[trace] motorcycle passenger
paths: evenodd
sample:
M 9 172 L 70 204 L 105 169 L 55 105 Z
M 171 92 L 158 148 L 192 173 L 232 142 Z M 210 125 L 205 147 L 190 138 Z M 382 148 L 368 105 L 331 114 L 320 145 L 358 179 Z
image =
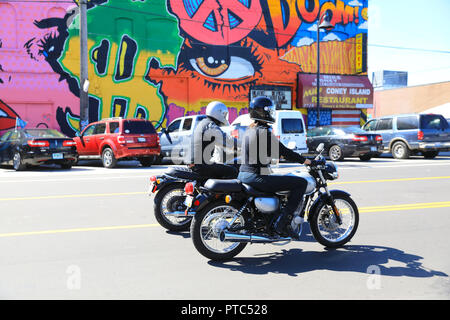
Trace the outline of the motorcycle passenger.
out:
M 234 149 L 237 144 L 237 140 L 223 132 L 220 125 L 229 125 L 228 118 L 228 108 L 222 103 L 218 101 L 214 101 L 209 103 L 206 109 L 206 118 L 201 121 L 195 129 L 191 141 L 191 149 L 188 167 L 201 176 L 206 176 L 218 178 L 235 178 L 238 173 L 237 169 L 233 166 L 215 162 L 215 159 L 222 159 L 227 157 L 221 155 L 217 156 L 217 151 L 227 149 Z
M 242 162 L 238 179 L 242 182 L 251 186 L 260 191 L 271 193 L 281 191 L 290 191 L 286 207 L 282 209 L 279 215 L 275 220 L 273 226 L 275 232 L 282 236 L 296 236 L 291 229 L 290 222 L 296 209 L 301 210 L 303 196 L 306 190 L 307 183 L 306 180 L 300 177 L 291 175 L 281 175 L 273 174 L 269 175 L 269 166 L 272 159 L 277 159 L 283 157 L 292 162 L 296 162 L 311 166 L 312 161 L 307 159 L 283 145 L 273 134 L 270 124 L 275 122 L 275 108 L 271 99 L 263 96 L 255 97 L 250 103 L 249 110 L 249 117 L 254 121 L 245 132 L 242 143 L 241 152 Z

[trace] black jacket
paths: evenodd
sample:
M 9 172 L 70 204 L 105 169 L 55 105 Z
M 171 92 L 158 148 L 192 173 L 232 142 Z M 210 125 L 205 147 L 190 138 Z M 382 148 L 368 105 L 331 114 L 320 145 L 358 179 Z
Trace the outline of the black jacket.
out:
M 192 137 L 191 135 L 190 157 L 187 163 L 199 165 L 209 164 L 213 163 L 212 158 L 215 150 L 217 146 L 219 149 L 226 148 L 234 149 L 237 143 L 235 139 L 226 134 L 213 119 L 207 117 L 201 121 L 194 130 Z
M 259 174 L 261 173 L 261 168 L 264 168 L 270 165 L 272 159 L 278 159 L 282 156 L 288 160 L 293 162 L 304 163 L 306 158 L 286 147 L 273 135 L 271 128 L 259 123 L 255 126 L 250 126 L 246 131 L 243 138 L 242 143 L 241 159 L 242 163 L 240 169 L 241 172 L 249 172 Z

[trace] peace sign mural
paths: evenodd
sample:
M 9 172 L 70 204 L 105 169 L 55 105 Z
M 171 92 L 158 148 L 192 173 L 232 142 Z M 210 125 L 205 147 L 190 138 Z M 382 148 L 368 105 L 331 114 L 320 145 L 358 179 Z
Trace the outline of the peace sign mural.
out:
M 170 6 L 174 14 L 178 16 L 181 28 L 192 37 L 201 42 L 209 44 L 220 45 L 227 45 L 238 41 L 244 38 L 253 30 L 260 20 L 262 15 L 262 9 L 259 1 L 251 0 L 169 0 Z

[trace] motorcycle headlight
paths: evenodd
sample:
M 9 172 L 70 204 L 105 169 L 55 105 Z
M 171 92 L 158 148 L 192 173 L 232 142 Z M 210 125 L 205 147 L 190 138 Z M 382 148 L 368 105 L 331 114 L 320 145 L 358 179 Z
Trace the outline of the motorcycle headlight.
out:
M 324 172 L 325 172 L 325 177 L 330 180 L 334 180 L 339 178 L 339 174 L 337 168 L 337 166 L 332 162 L 331 162 L 326 163 L 326 164 Z

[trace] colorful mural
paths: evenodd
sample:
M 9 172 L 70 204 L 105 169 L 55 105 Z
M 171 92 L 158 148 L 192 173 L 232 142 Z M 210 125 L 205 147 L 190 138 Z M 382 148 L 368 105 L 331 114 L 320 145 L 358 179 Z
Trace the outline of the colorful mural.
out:
M 329 32 L 320 32 L 321 50 L 321 72 L 333 74 L 354 74 L 365 71 L 360 62 L 365 50 L 356 50 L 358 40 L 367 38 L 367 0 L 167 0 L 89 0 L 88 5 L 89 98 L 89 122 L 112 116 L 147 118 L 160 127 L 178 116 L 204 112 L 207 102 L 220 99 L 230 107 L 230 120 L 246 112 L 250 89 L 257 85 L 279 85 L 293 87 L 292 103 L 295 107 L 297 73 L 316 71 L 317 19 L 327 10 L 331 10 L 334 29 Z M 49 3 L 0 3 L 0 99 L 5 102 L 0 105 L 0 131 L 9 127 L 5 114 L 23 118 L 31 126 L 42 124 L 59 129 L 72 137 L 79 128 L 79 71 L 80 67 L 79 10 L 76 2 L 56 1 Z

